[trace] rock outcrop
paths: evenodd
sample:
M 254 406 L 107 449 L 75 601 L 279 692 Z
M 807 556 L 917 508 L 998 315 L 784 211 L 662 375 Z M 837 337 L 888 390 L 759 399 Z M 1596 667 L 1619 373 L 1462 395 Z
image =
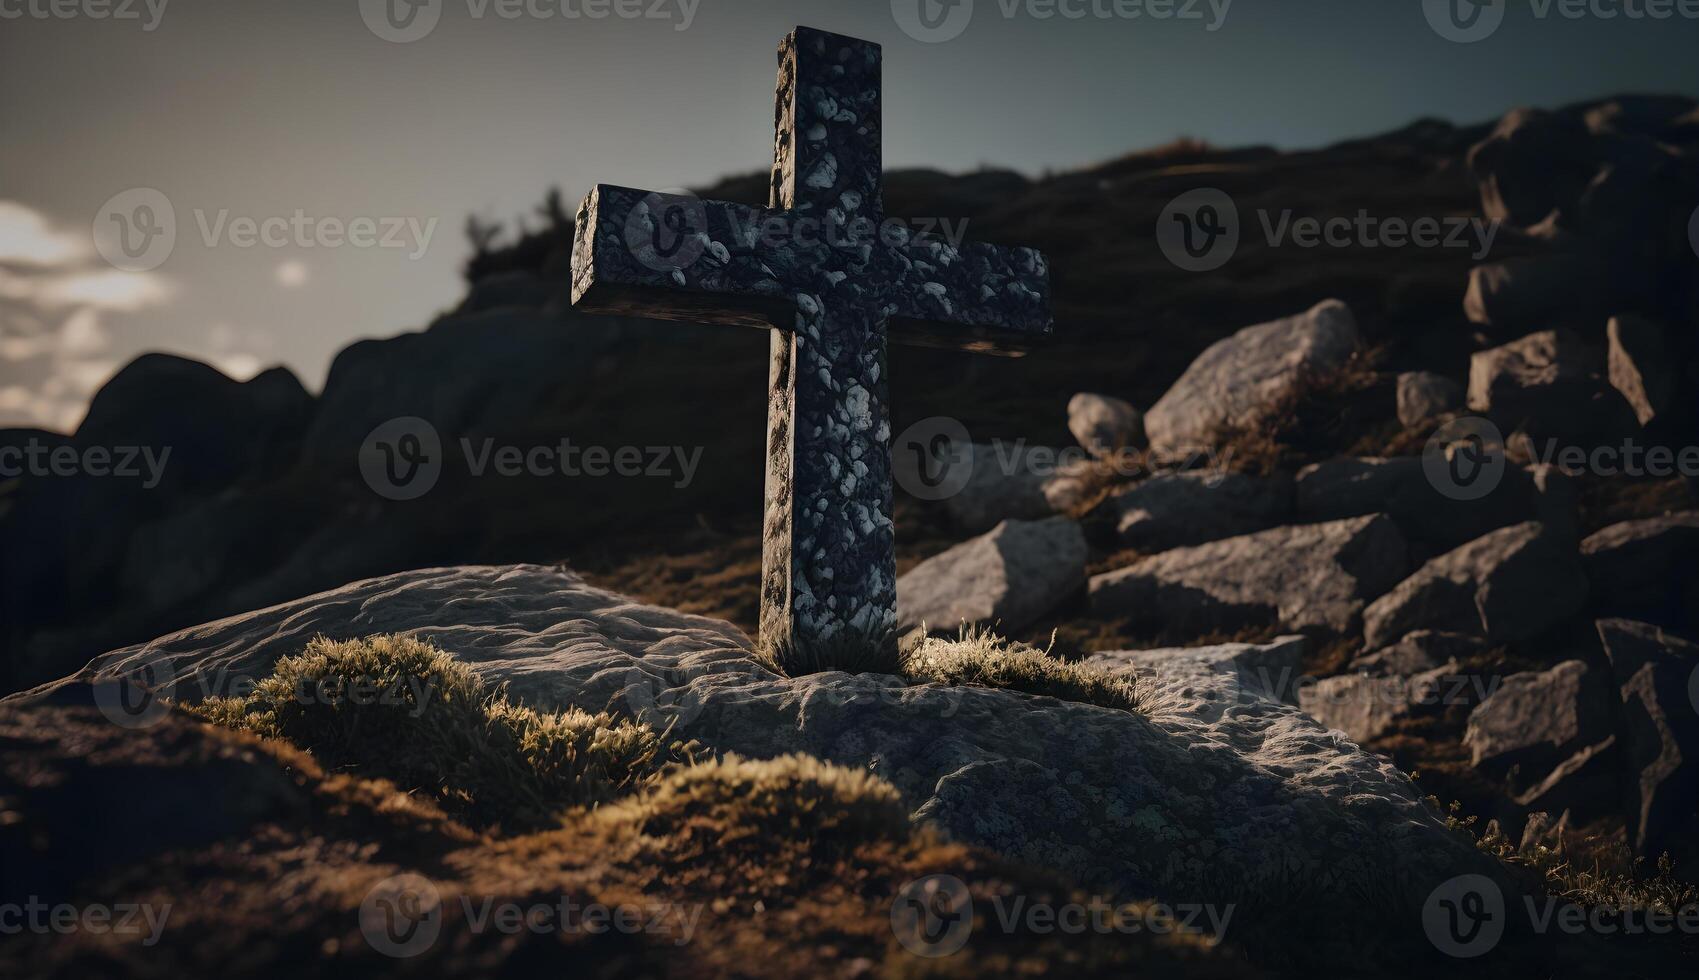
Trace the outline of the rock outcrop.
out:
M 1576 750 L 1597 742 L 1609 733 L 1610 721 L 1604 679 L 1580 660 L 1568 660 L 1546 671 L 1521 672 L 1507 677 L 1470 715 L 1464 739 L 1474 765 L 1500 771 L 1519 765 L 1525 777 L 1542 775 Z
M 1004 521 L 993 530 L 933 556 L 897 579 L 898 627 L 905 629 L 923 626 L 949 634 L 962 625 L 994 627 L 1003 634 L 1020 632 L 1084 586 L 1088 547 L 1078 524 L 1066 518 L 1051 518 L 1040 522 Z
M 1118 536 L 1124 546 L 1148 553 L 1264 530 L 1286 522 L 1292 514 L 1292 478 L 1281 474 L 1264 477 L 1238 473 L 1217 474 L 1205 471 L 1183 471 L 1155 475 L 1112 498 Z
M 1582 610 L 1589 586 L 1571 544 L 1539 522 L 1532 521 L 1498 530 L 1431 560 L 1367 608 L 1363 616 L 1366 645 L 1371 649 L 1387 646 L 1418 629 L 1439 629 L 1472 633 L 1495 643 L 1525 640 Z
M 1623 620 L 1602 620 L 1596 625 L 1620 697 L 1626 759 L 1632 791 L 1628 823 L 1631 841 L 1640 855 L 1656 856 L 1690 833 L 1699 814 L 1699 646 L 1647 624 Z
M 982 688 L 892 684 L 890 678 L 827 672 L 788 680 L 757 664 L 749 640 L 728 624 L 642 604 L 591 587 L 572 574 L 531 565 L 421 570 L 360 582 L 323 594 L 191 629 L 97 658 L 78 677 L 126 677 L 150 664 L 174 696 L 189 700 L 233 690 L 315 636 L 348 637 L 399 630 L 431 639 L 491 681 L 507 683 L 512 699 L 550 710 L 575 705 L 653 713 L 714 751 L 763 758 L 796 751 L 882 774 L 899 788 L 916 817 L 933 821 L 950 835 L 1124 894 L 1199 900 L 1247 899 L 1299 877 L 1329 882 L 1293 915 L 1350 915 L 1353 896 L 1371 892 L 1407 915 L 1418 936 L 1416 911 L 1435 885 L 1459 873 L 1498 874 L 1466 839 L 1447 831 L 1413 784 L 1388 761 L 1330 733 L 1296 709 L 1221 674 L 1150 678 L 1148 715 Z
M 1284 527 L 1157 554 L 1125 568 L 1093 576 L 1087 586 L 1092 608 L 1098 615 L 1127 617 L 1136 622 L 1195 631 L 1275 624 L 1292 630 L 1313 629 L 1339 635 L 1358 629 L 1364 605 L 1393 585 L 1407 570 L 1407 545 L 1390 518 L 1371 516 L 1321 524 Z
M 1343 366 L 1360 345 L 1359 332 L 1350 308 L 1338 300 L 1328 300 L 1299 315 L 1243 329 L 1207 348 L 1144 417 L 1151 448 L 1167 451 L 1186 451 L 1210 445 L 1221 432 L 1250 425 L 1265 411 L 1299 391 L 1312 377 Z

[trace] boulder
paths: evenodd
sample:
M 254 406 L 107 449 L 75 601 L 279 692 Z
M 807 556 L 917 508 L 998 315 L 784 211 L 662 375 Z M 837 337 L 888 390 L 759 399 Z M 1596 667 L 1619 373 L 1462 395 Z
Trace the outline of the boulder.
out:
M 1092 610 L 1096 615 L 1122 617 L 1145 624 L 1196 632 L 1278 624 L 1292 630 L 1310 629 L 1338 635 L 1357 629 L 1364 604 L 1395 584 L 1408 567 L 1406 543 L 1391 520 L 1377 515 L 1321 524 L 1284 527 L 1165 552 L 1143 559 L 1128 567 L 1093 576 L 1087 586 Z
M 1304 711 L 1328 727 L 1342 731 L 1359 743 L 1379 738 L 1404 720 L 1443 712 L 1447 707 L 1476 705 L 1484 695 L 1482 677 L 1464 673 L 1454 661 L 1410 676 L 1378 676 L 1354 673 L 1325 678 L 1301 690 L 1299 702 Z
M 1610 618 L 1596 624 L 1621 701 L 1623 743 L 1632 791 L 1629 830 L 1632 844 L 1640 855 L 1654 857 L 1691 838 L 1689 833 L 1699 806 L 1699 646 L 1645 623 Z
M 1699 581 L 1699 511 L 1685 511 L 1665 516 L 1628 521 L 1608 526 L 1580 542 L 1581 562 L 1592 587 L 1593 606 L 1601 611 L 1678 627 L 1699 620 L 1699 611 L 1685 608 L 1692 586 Z
M 1610 295 L 1607 283 L 1595 260 L 1566 252 L 1523 256 L 1475 267 L 1470 271 L 1463 311 L 1471 322 L 1494 328 L 1496 333 L 1512 335 L 1559 319 L 1603 315 Z
M 1145 441 L 1143 414 L 1131 404 L 1121 399 L 1090 393 L 1078 393 L 1071 398 L 1068 405 L 1068 427 L 1080 446 L 1097 456 L 1108 456 L 1120 450 L 1142 446 Z
M 1680 366 L 1669 344 L 1662 326 L 1645 318 L 1631 315 L 1611 317 L 1607 327 L 1608 345 L 1608 375 L 1610 383 L 1627 401 L 1643 427 L 1666 415 L 1674 406 L 1680 382 Z
M 1470 713 L 1463 741 L 1475 766 L 1501 772 L 1520 765 L 1525 781 L 1537 780 L 1581 747 L 1593 744 L 1609 734 L 1610 718 L 1603 679 L 1580 660 L 1568 660 L 1546 671 L 1531 671 L 1510 675 Z
M 1528 810 L 1569 816 L 1574 822 L 1586 822 L 1618 813 L 1622 797 L 1622 758 L 1614 735 L 1580 750 L 1553 769 L 1541 782 L 1515 797 L 1515 802 Z
M 1239 473 L 1218 474 L 1205 471 L 1182 471 L 1156 475 L 1112 498 L 1120 541 L 1124 546 L 1146 552 L 1155 552 L 1268 529 L 1291 519 L 1293 491 L 1291 477 L 1281 474 L 1265 477 Z
M 911 812 L 955 840 L 984 846 L 1119 895 L 1161 895 L 1166 901 L 1226 901 L 1297 879 L 1329 882 L 1282 918 L 1278 909 L 1258 925 L 1278 929 L 1360 913 L 1357 896 L 1370 893 L 1411 912 L 1405 934 L 1421 942 L 1418 909 L 1435 886 L 1460 873 L 1484 873 L 1521 894 L 1467 839 L 1453 833 L 1394 763 L 1329 733 L 1295 708 L 1221 678 L 1151 679 L 1146 714 L 1000 690 L 903 683 L 891 677 L 830 672 L 786 679 L 759 666 L 749 640 L 727 623 L 644 605 L 590 586 L 569 572 L 535 565 L 418 570 L 356 583 L 329 592 L 188 630 L 99 657 L 78 676 L 125 677 L 147 664 L 172 665 L 175 693 L 188 699 L 235 690 L 319 634 L 339 638 L 402 630 L 435 641 L 491 682 L 506 682 L 512 698 L 548 711 L 576 706 L 657 712 L 673 723 L 673 737 L 699 740 L 707 751 L 761 759 L 795 751 L 878 773 L 897 786 Z
M 1346 303 L 1330 299 L 1301 314 L 1244 329 L 1206 348 L 1146 415 L 1145 426 L 1152 449 L 1175 452 L 1210 446 L 1220 433 L 1250 425 L 1271 407 L 1299 392 L 1314 375 L 1342 367 L 1358 348 L 1360 340 L 1355 319 Z
M 971 473 L 962 489 L 943 501 L 954 525 L 970 533 L 985 532 L 1005 520 L 1037 520 L 1061 513 L 1083 502 L 1093 484 L 1087 462 L 1068 459 L 1068 453 L 1051 448 L 1002 443 L 971 445 Z
M 1303 661 L 1310 647 L 1310 641 L 1302 635 L 1283 636 L 1267 643 L 1227 643 L 1199 647 L 1112 651 L 1094 654 L 1081 661 L 1086 665 L 1114 673 L 1129 674 L 1148 684 L 1181 685 L 1189 678 L 1225 675 L 1238 684 L 1289 704 L 1297 704 L 1303 669 Z
M 1388 645 L 1418 629 L 1436 629 L 1479 636 L 1493 643 L 1514 642 L 1530 638 L 1574 615 L 1583 606 L 1589 585 L 1571 545 L 1540 522 L 1532 521 L 1500 529 L 1433 559 L 1368 607 L 1363 616 L 1366 646 L 1371 650 Z
M 1462 500 L 1431 481 L 1421 456 L 1386 457 L 1339 457 L 1305 467 L 1296 475 L 1295 512 L 1300 521 L 1315 522 L 1383 512 L 1393 519 L 1412 545 L 1413 558 L 1420 560 L 1451 549 L 1499 528 L 1536 517 L 1555 529 L 1572 530 L 1575 519 L 1575 500 L 1571 483 L 1552 467 L 1504 467 L 1498 485 L 1483 496 Z
M 1525 228 L 1543 221 L 1552 211 L 1571 208 L 1598 167 L 1594 140 L 1586 125 L 1576 116 L 1520 107 L 1504 116 L 1487 138 L 1470 149 L 1466 159 L 1480 190 L 1483 211 L 1486 218 Z
M 1088 548 L 1079 524 L 1063 517 L 1039 521 L 1005 521 L 989 532 L 929 558 L 897 580 L 898 620 L 903 630 L 924 624 L 931 629 L 953 633 L 961 624 L 994 626 L 1004 634 L 1018 632 L 1052 610 L 1084 585 Z
M 1465 397 L 1463 386 L 1456 381 L 1443 375 L 1425 372 L 1403 372 L 1397 377 L 1396 398 L 1396 411 L 1401 424 L 1411 429 L 1427 422 L 1440 420 L 1446 416 L 1459 411 L 1464 407 Z
M 1568 330 L 1549 330 L 1528 335 L 1512 343 L 1476 353 L 1472 356 L 1468 393 L 1468 408 L 1491 418 L 1505 430 L 1522 429 L 1535 438 L 1556 438 L 1574 444 L 1631 431 L 1632 421 L 1624 399 L 1605 382 L 1601 355 Z
M 1354 673 L 1378 676 L 1408 677 L 1436 669 L 1449 662 L 1472 656 L 1485 648 L 1485 642 L 1478 637 L 1434 630 L 1417 630 L 1406 635 L 1393 645 L 1358 658 L 1351 664 Z

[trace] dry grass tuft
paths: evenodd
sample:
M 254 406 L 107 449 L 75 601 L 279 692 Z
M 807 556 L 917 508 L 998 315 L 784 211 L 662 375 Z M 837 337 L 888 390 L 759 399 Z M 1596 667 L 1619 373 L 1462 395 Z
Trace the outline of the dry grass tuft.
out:
M 300 655 L 284 658 L 243 698 L 211 698 L 190 709 L 212 722 L 285 741 L 307 750 L 326 769 L 351 768 L 392 780 L 404 788 L 431 791 L 450 811 L 482 825 L 543 826 L 555 822 L 561 809 L 601 803 L 645 784 L 672 758 L 662 735 L 641 724 L 575 709 L 549 714 L 509 702 L 500 688 L 493 691 L 468 667 L 434 646 L 400 634 L 346 641 L 314 639 Z
M 998 636 L 983 628 L 963 626 L 955 639 L 925 637 L 907 653 L 901 672 L 910 681 L 1004 689 L 1140 713 L 1144 710 L 1137 685 L 1132 679 L 1053 658 L 1045 651 Z

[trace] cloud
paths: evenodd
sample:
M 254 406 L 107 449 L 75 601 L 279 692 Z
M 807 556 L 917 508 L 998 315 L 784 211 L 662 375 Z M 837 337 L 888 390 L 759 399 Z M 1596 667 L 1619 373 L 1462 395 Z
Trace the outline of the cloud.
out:
M 176 291 L 172 282 L 156 274 L 123 272 L 101 264 L 84 238 L 58 231 L 40 213 L 15 202 L 0 201 L 0 426 L 22 424 L 70 432 L 79 424 L 93 395 L 118 368 L 104 316 L 129 313 L 168 302 Z
M 90 252 L 89 244 L 79 236 L 52 230 L 44 217 L 37 212 L 17 202 L 0 200 L 0 263 L 42 267 L 52 267 L 87 258 Z
M 165 302 L 174 292 L 169 283 L 149 273 L 137 273 L 114 270 L 98 270 L 53 277 L 42 282 L 35 295 L 36 302 L 51 308 L 79 306 L 111 311 L 130 312 Z

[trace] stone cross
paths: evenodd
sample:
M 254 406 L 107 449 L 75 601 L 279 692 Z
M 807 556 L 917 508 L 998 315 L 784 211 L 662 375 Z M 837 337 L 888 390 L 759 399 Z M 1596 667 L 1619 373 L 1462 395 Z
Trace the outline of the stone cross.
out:
M 909 234 L 905 226 L 884 219 L 881 195 L 881 48 L 871 42 L 799 27 L 780 44 L 770 199 L 767 209 L 597 184 L 578 209 L 572 267 L 574 305 L 581 311 L 771 328 L 771 356 L 759 644 L 793 673 L 824 669 L 895 669 L 895 574 L 886 341 L 1006 353 L 1051 330 L 1046 257 L 1034 249 L 951 243 Z

